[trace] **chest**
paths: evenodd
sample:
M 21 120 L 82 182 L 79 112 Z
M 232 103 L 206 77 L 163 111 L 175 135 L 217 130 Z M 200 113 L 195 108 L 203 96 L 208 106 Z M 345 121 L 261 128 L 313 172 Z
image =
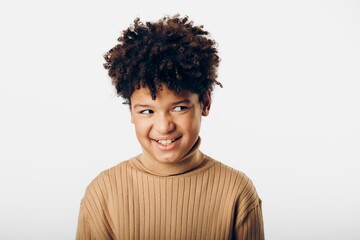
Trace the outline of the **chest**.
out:
M 108 217 L 108 221 L 111 222 L 112 230 L 121 239 L 229 239 L 232 231 L 236 198 L 236 189 L 231 181 L 225 176 L 214 176 L 203 174 L 188 177 L 178 178 L 162 178 L 146 175 L 148 174 L 135 174 L 126 177 L 117 182 L 107 203 Z

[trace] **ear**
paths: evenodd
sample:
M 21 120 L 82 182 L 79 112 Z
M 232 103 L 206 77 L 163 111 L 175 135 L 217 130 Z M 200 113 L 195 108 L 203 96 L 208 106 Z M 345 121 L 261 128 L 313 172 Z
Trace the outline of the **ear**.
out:
M 202 103 L 202 116 L 208 116 L 210 110 L 211 104 L 211 92 L 209 89 L 204 95 Z

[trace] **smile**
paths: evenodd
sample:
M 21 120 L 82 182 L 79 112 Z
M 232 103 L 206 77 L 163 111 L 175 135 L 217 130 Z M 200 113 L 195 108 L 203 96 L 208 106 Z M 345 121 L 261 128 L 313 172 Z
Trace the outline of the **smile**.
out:
M 179 138 L 167 139 L 153 139 L 154 141 L 164 146 L 168 146 L 169 145 L 181 138 L 182 137 L 177 137 Z

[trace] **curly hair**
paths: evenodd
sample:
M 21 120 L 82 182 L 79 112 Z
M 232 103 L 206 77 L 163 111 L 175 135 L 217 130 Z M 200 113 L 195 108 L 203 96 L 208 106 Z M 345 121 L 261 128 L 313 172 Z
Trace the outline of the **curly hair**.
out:
M 183 18 L 176 15 L 172 17 L 166 16 L 156 22 L 148 22 L 144 23 L 138 18 L 134 19 L 134 23 L 124 30 L 118 39 L 118 44 L 107 52 L 104 56 L 105 60 L 104 66 L 112 80 L 112 84 L 116 87 L 117 95 L 125 99 L 126 103 L 130 103 L 130 97 L 135 90 L 144 87 L 148 87 L 153 100 L 156 100 L 156 92 L 162 89 L 162 84 L 166 84 L 168 88 L 178 94 L 183 90 L 188 90 L 199 95 L 199 102 L 202 102 L 206 93 L 213 90 L 215 83 L 222 88 L 222 84 L 216 80 L 217 76 L 217 70 L 220 60 L 216 46 L 216 42 L 209 38 L 209 33 L 203 29 L 203 25 L 199 26 L 194 26 L 193 22 L 189 20 L 187 16 Z

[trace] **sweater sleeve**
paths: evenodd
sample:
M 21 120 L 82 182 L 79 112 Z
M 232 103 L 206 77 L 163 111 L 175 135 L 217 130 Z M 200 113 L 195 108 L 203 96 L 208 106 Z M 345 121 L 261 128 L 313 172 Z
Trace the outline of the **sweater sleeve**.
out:
M 264 240 L 264 230 L 262 212 L 261 205 L 261 201 L 259 198 L 258 203 L 254 208 L 250 210 L 243 220 L 239 221 L 236 222 L 235 229 L 235 239 L 240 240 Z
M 256 190 L 251 180 L 245 175 L 240 194 L 238 199 L 235 213 L 234 234 L 234 239 L 241 240 L 264 240 L 264 229 L 262 211 L 262 202 L 258 195 Z
M 100 174 L 97 178 L 93 180 L 91 184 L 88 186 L 84 196 L 81 202 L 76 236 L 76 240 L 103 240 L 114 239 L 114 235 L 112 229 L 112 224 L 107 207 L 106 200 L 107 199 L 106 186 L 105 188 L 106 177 L 104 174 Z
M 82 240 L 86 239 L 90 240 L 94 238 L 91 237 L 91 233 L 89 224 L 89 220 L 85 211 L 83 204 L 81 204 L 80 209 L 78 220 L 77 231 L 76 236 L 76 240 Z

